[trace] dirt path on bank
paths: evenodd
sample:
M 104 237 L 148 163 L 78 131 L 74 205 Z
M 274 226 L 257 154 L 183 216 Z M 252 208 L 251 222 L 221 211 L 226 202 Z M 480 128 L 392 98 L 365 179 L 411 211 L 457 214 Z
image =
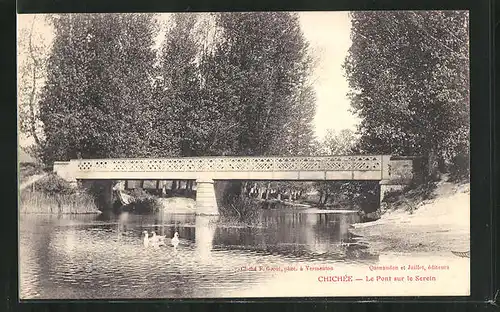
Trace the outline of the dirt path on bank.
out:
M 363 236 L 362 240 L 370 243 L 371 249 L 375 252 L 389 252 L 407 254 L 431 253 L 435 255 L 451 255 L 451 251 L 457 251 L 462 252 L 469 251 L 470 233 L 470 184 L 459 185 L 441 181 L 434 192 L 435 198 L 421 203 L 413 213 L 406 211 L 401 207 L 395 210 L 385 212 L 379 220 L 372 222 L 353 224 L 352 233 Z

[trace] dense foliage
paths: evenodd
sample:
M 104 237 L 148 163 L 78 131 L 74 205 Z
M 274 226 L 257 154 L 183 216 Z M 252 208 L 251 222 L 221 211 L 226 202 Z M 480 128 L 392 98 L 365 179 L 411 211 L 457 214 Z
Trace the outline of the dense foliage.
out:
M 344 67 L 352 90 L 351 97 L 352 110 L 360 117 L 361 121 L 359 128 L 360 140 L 358 148 L 362 152 L 375 154 L 420 155 L 427 157 L 431 174 L 438 170 L 445 171 L 447 166 L 461 161 L 460 168 L 452 167 L 456 170 L 468 171 L 469 137 L 469 60 L 468 13 L 464 11 L 421 11 L 417 12 L 387 11 L 385 12 L 355 12 L 351 14 L 352 22 L 351 38 L 352 42 Z
M 161 208 L 161 204 L 158 198 L 141 189 L 134 189 L 131 195 L 134 199 L 133 203 L 131 203 L 129 209 L 134 212 L 139 213 L 150 213 L 157 212 Z
M 48 195 L 64 195 L 73 194 L 77 191 L 72 187 L 71 187 L 70 183 L 55 174 L 50 174 L 47 176 L 42 178 L 34 183 L 34 188 L 35 190 Z
M 147 156 L 149 139 L 152 135 L 152 114 L 150 108 L 152 92 L 152 65 L 154 61 L 153 40 L 154 20 L 151 14 L 65 14 L 55 16 L 51 19 L 55 32 L 55 38 L 47 66 L 47 80 L 40 103 L 40 118 L 46 139 L 42 155 L 45 162 L 75 158 L 132 157 Z
M 41 122 L 39 118 L 39 109 L 38 104 L 40 97 L 40 93 L 41 85 L 43 85 L 46 74 L 46 67 L 48 52 L 48 48 L 42 38 L 41 32 L 34 27 L 39 20 L 35 14 L 30 23 L 24 27 L 19 27 L 18 44 L 18 59 L 22 59 L 18 63 L 18 97 L 19 133 L 34 140 L 34 144 L 27 149 L 30 153 L 35 154 L 39 151 L 42 146 L 43 138 L 43 131 L 41 131 Z
M 166 24 L 166 30 L 159 49 L 155 49 L 155 35 L 159 28 L 154 14 L 68 14 L 51 16 L 50 20 L 55 32 L 55 37 L 47 64 L 47 80 L 40 99 L 40 119 L 45 137 L 41 157 L 47 163 L 74 158 L 138 157 L 153 156 L 254 155 L 302 155 L 312 153 L 313 132 L 312 123 L 315 112 L 315 95 L 310 82 L 311 62 L 307 44 L 301 31 L 297 14 L 284 12 L 262 13 L 220 13 L 209 15 L 173 14 Z
M 301 32 L 297 14 L 288 13 L 222 13 L 216 16 L 216 24 L 219 34 L 213 50 L 206 54 L 202 64 L 204 79 L 205 98 L 209 107 L 213 107 L 218 114 L 223 114 L 216 125 L 223 129 L 232 128 L 212 152 L 236 155 L 294 155 L 308 152 L 308 147 L 312 140 L 312 121 L 315 111 L 315 99 L 309 85 L 310 58 L 307 53 L 308 46 Z
M 49 17 L 55 36 L 48 58 L 29 39 L 24 45 L 29 61 L 21 76 L 26 82 L 21 93 L 21 131 L 35 137 L 40 157 L 49 166 L 53 161 L 80 158 L 148 157 L 226 155 L 263 156 L 275 155 L 348 154 L 352 153 L 418 155 L 428 157 L 430 173 L 448 170 L 457 178 L 468 176 L 469 138 L 469 85 L 468 12 L 445 11 L 417 12 L 352 12 L 351 46 L 343 67 L 350 85 L 352 110 L 361 120 L 357 134 L 347 130 L 328 134 L 321 146 L 314 138 L 312 123 L 316 109 L 316 99 L 311 79 L 312 59 L 296 13 L 276 12 L 189 14 L 176 13 L 159 25 L 156 14 L 62 14 Z M 366 183 L 322 182 L 315 185 L 322 192 L 322 203 L 326 203 L 332 194 L 342 193 L 352 200 L 361 193 L 375 198 L 373 188 Z M 249 181 L 227 188 L 238 190 L 250 187 L 305 191 L 309 185 L 293 182 L 256 183 Z M 37 92 L 41 77 L 45 80 L 43 89 Z M 165 32 L 159 32 L 159 26 L 166 26 Z
M 55 38 L 47 66 L 47 81 L 40 103 L 40 117 L 46 139 L 42 155 L 46 162 L 80 157 L 85 158 L 158 156 L 307 154 L 311 152 L 310 145 L 313 140 L 312 120 L 315 112 L 315 97 L 309 82 L 310 62 L 307 44 L 300 29 L 297 14 L 284 13 L 220 13 L 209 17 L 210 23 L 204 22 L 199 15 L 174 14 L 170 19 L 158 54 L 154 49 L 154 35 L 157 28 L 155 16 L 151 14 L 78 14 L 56 15 L 50 19 L 55 31 Z M 209 25 L 214 29 L 212 33 L 201 33 L 198 28 Z M 200 39 L 211 42 L 210 46 L 200 44 Z
M 206 117 L 200 106 L 201 99 L 200 82 L 196 60 L 199 52 L 198 44 L 194 37 L 193 32 L 197 19 L 190 15 L 182 14 L 175 14 L 172 19 L 166 32 L 161 49 L 157 80 L 155 81 L 154 100 L 155 105 L 153 109 L 155 114 L 154 127 L 157 135 L 151 147 L 155 149 L 158 154 L 166 156 L 195 156 L 200 149 L 200 139 L 198 133 L 205 124 L 199 119 Z

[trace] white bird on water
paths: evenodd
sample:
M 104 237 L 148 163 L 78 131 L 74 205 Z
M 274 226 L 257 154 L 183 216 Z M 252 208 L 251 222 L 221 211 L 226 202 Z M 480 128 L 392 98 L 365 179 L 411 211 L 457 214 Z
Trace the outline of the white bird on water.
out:
M 143 241 L 144 247 L 148 247 L 149 245 L 149 240 L 148 233 L 147 231 L 143 231 L 144 236 L 145 234 Z
M 151 240 L 154 247 L 165 246 L 165 240 L 166 236 L 157 236 L 155 231 L 151 231 L 152 235 Z
M 346 242 L 342 239 L 341 238 L 340 245 L 342 247 L 349 247 L 355 244 L 347 242 Z
M 174 236 L 171 240 L 171 243 L 174 247 L 175 249 L 179 244 L 179 237 L 178 239 L 179 235 L 178 232 L 175 232 Z

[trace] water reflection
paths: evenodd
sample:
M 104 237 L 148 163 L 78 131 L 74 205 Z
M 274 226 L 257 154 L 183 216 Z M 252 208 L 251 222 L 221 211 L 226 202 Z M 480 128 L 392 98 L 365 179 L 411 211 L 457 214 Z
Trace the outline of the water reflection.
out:
M 346 238 L 349 223 L 358 221 L 356 214 L 310 213 L 286 210 L 268 210 L 262 212 L 260 226 L 247 226 L 223 223 L 216 217 L 161 213 L 153 215 L 138 215 L 123 213 L 119 215 L 103 214 L 96 216 L 23 216 L 20 221 L 20 274 L 21 296 L 27 298 L 148 298 L 226 296 L 230 293 L 237 296 L 239 291 L 253 287 L 269 279 L 271 275 L 238 271 L 239 267 L 251 265 L 286 265 L 292 263 L 317 262 L 321 263 L 362 261 L 370 257 L 347 252 L 339 247 L 340 240 Z M 143 247 L 142 240 L 142 231 L 155 232 L 159 235 L 166 235 L 167 246 L 156 249 Z M 170 241 L 175 232 L 179 232 L 180 244 L 176 249 L 171 246 Z
M 196 255 L 198 260 L 202 263 L 211 263 L 212 259 L 211 255 L 213 246 L 213 242 L 217 226 L 217 222 L 219 218 L 216 216 L 196 216 L 195 223 L 195 235 Z

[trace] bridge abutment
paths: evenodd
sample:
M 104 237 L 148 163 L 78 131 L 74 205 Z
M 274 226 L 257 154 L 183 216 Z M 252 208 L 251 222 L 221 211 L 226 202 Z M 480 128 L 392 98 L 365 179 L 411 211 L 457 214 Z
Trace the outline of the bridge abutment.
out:
M 197 189 L 196 198 L 196 215 L 219 215 L 219 213 L 215 194 L 214 181 L 211 179 L 197 179 L 196 182 Z
M 423 182 L 424 174 L 423 164 L 424 160 L 422 157 L 402 156 L 394 156 L 390 157 L 384 156 L 383 164 L 385 167 L 383 173 L 382 179 L 379 183 L 380 187 L 380 202 L 381 204 L 387 192 L 401 191 L 411 184 L 419 184 Z
M 403 190 L 403 189 L 409 185 L 410 184 L 404 184 L 400 182 L 396 181 L 386 180 L 382 180 L 379 182 L 380 188 L 380 202 L 381 204 L 386 194 L 390 192 L 399 191 Z

